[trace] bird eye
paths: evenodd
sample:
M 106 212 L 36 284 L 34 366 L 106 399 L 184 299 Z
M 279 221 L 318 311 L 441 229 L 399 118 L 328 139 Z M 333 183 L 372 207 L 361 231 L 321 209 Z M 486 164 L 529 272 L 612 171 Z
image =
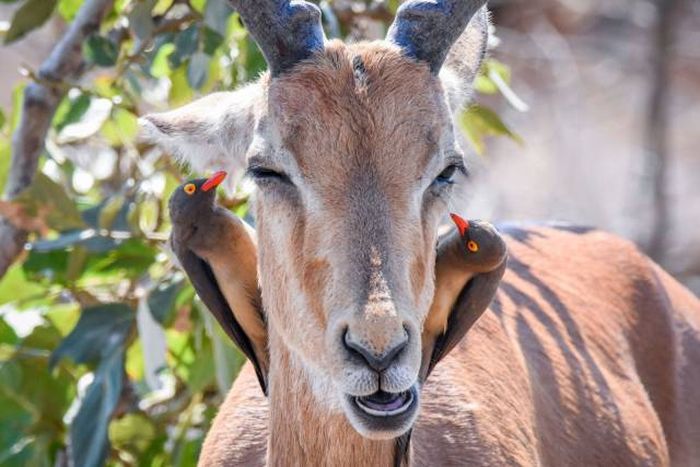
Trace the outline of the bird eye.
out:
M 196 186 L 193 183 L 189 183 L 185 185 L 183 189 L 189 195 L 190 195 L 194 194 L 196 190 Z
M 472 252 L 478 252 L 479 248 L 479 244 L 472 240 L 469 240 L 467 243 L 467 249 Z

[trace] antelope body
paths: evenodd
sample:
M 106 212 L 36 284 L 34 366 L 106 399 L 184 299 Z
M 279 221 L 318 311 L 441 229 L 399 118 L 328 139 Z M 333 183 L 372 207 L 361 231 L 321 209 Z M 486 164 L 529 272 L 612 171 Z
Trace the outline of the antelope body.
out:
M 464 286 L 447 321 L 435 318 L 431 304 L 446 291 L 435 279 L 437 230 L 464 162 L 454 135 L 453 115 L 465 104 L 485 50 L 488 22 L 482 0 L 412 0 L 402 5 L 385 41 L 349 45 L 324 39 L 317 8 L 307 2 L 234 0 L 234 5 L 265 55 L 271 70 L 256 83 L 234 92 L 218 93 L 171 112 L 147 116 L 141 122 L 146 135 L 200 170 L 246 168 L 258 186 L 254 205 L 258 246 L 258 275 L 268 333 L 251 340 L 254 355 L 262 355 L 269 398 L 263 397 L 251 368 L 243 369 L 203 445 L 201 465 L 581 465 L 700 465 L 700 403 L 693 394 L 700 385 L 700 305 L 697 299 L 628 243 L 601 232 L 576 229 L 533 228 L 504 230 L 509 237 L 509 266 L 489 310 L 425 380 L 434 344 L 465 329 L 456 312 L 487 273 L 464 277 Z M 228 246 L 222 243 L 219 258 L 227 256 Z
M 631 243 L 599 231 L 580 233 L 549 228 L 503 229 L 509 238 L 509 265 L 493 304 L 469 332 L 464 340 L 438 365 L 422 391 L 423 406 L 412 435 L 413 465 L 628 466 L 700 466 L 700 405 L 697 394 L 700 383 L 700 304 L 698 299 L 642 254 Z M 201 465 L 264 465 L 268 447 L 270 407 L 260 391 L 250 367 L 244 368 L 215 420 L 202 451 Z M 367 457 L 362 464 L 344 444 L 351 435 L 327 431 L 331 418 L 309 402 L 291 411 L 301 414 L 303 427 L 294 426 L 285 444 L 277 447 L 289 455 L 280 465 L 391 465 L 391 458 Z M 300 463 L 294 446 L 296 442 L 316 451 Z M 303 399 L 304 387 L 295 386 Z

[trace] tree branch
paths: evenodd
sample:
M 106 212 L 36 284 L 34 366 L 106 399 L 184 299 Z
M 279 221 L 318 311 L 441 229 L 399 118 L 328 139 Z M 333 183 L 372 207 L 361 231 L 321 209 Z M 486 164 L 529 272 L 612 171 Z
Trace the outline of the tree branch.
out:
M 84 63 L 82 55 L 82 44 L 87 37 L 98 29 L 103 16 L 114 0 L 86 0 L 66 32 L 39 69 L 38 74 L 39 80 L 31 83 L 25 88 L 21 118 L 12 140 L 12 160 L 4 195 L 5 199 L 13 199 L 32 182 L 37 169 L 38 163 L 53 116 L 66 90 L 63 80 L 76 80 L 84 70 Z M 23 250 L 29 233 L 12 224 L 4 217 L 0 221 L 0 277 L 4 276 L 7 270 Z
M 667 239 L 671 226 L 670 214 L 666 190 L 668 185 L 667 175 L 669 159 L 668 122 L 668 101 L 671 78 L 672 47 L 674 40 L 675 23 L 680 15 L 681 0 L 657 0 L 657 19 L 652 56 L 653 70 L 652 82 L 644 131 L 644 151 L 646 158 L 646 171 L 650 181 L 653 214 L 651 234 L 647 247 L 648 254 L 657 261 L 661 261 L 667 247 Z

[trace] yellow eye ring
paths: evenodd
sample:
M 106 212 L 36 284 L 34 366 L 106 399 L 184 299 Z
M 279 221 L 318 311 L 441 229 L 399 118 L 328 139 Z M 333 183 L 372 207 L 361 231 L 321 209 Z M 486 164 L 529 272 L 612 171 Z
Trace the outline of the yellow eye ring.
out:
M 189 183 L 185 185 L 183 189 L 189 195 L 190 195 L 194 194 L 196 190 L 196 186 L 193 183 Z
M 474 241 L 473 240 L 469 240 L 467 243 L 467 249 L 472 252 L 477 252 L 479 249 L 479 245 Z

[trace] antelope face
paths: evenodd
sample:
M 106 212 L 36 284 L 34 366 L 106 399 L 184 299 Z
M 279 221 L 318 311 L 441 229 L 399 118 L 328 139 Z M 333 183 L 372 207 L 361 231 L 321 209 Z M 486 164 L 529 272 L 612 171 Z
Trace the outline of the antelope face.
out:
M 418 373 L 421 360 L 421 328 L 433 295 L 436 230 L 450 194 L 452 180 L 464 165 L 453 136 L 452 115 L 466 100 L 484 52 L 488 23 L 482 0 L 411 0 L 402 5 L 385 41 L 346 46 L 338 41 L 327 42 L 321 29 L 318 9 L 308 2 L 283 0 L 232 0 L 264 54 L 271 70 L 258 83 L 234 92 L 213 94 L 178 110 L 145 117 L 142 124 L 148 136 L 190 163 L 196 170 L 235 170 L 243 164 L 258 186 L 255 203 L 259 252 L 259 277 L 270 337 L 270 398 L 275 398 L 275 383 L 275 370 L 295 364 L 312 389 L 323 413 L 340 412 L 359 433 L 372 438 L 391 438 L 406 432 L 415 420 L 419 405 Z
M 356 430 L 369 436 L 395 436 L 406 430 L 416 417 L 418 404 L 417 377 L 421 359 L 421 326 L 433 295 L 433 269 L 437 224 L 445 211 L 453 177 L 463 165 L 461 154 L 454 144 L 450 116 L 441 84 L 427 66 L 402 56 L 398 48 L 379 43 L 348 47 L 339 42 L 329 44 L 323 54 L 270 83 L 268 92 L 269 114 L 262 119 L 248 157 L 248 171 L 260 187 L 255 206 L 260 254 L 260 272 L 264 304 L 271 315 L 270 323 L 314 377 L 326 380 Z

